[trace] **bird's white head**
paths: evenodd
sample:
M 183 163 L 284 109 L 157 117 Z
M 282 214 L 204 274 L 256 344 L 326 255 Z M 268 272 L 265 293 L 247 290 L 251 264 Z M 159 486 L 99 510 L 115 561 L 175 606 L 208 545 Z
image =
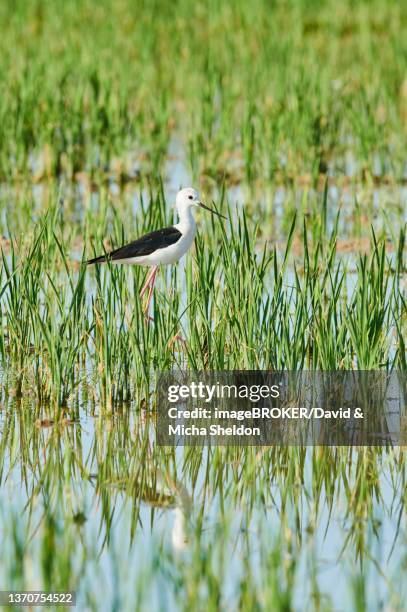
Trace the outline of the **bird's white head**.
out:
M 182 215 L 182 213 L 192 207 L 200 205 L 200 200 L 198 192 L 194 189 L 190 187 L 179 190 L 177 194 L 176 199 L 176 207 L 178 214 Z
M 176 197 L 176 202 L 175 206 L 181 219 L 192 207 L 200 207 L 210 211 L 212 213 L 224 218 L 221 214 L 214 210 L 208 207 L 201 201 L 198 192 L 194 189 L 190 187 L 179 190 Z

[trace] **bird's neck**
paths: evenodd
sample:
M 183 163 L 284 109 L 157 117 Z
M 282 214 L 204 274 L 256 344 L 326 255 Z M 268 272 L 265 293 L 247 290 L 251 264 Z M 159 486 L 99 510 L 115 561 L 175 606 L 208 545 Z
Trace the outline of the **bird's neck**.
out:
M 194 217 L 191 208 L 186 209 L 188 210 L 183 210 L 179 212 L 179 221 L 175 226 L 182 234 L 191 233 L 195 233 L 196 225 Z

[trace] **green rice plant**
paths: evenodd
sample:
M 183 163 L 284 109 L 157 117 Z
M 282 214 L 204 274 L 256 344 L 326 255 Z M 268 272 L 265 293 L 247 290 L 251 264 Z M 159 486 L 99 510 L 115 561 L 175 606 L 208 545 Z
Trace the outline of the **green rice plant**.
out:
M 44 1 L 32 3 L 1 3 L 0 192 L 0 517 L 0 588 L 77 590 L 80 609 L 248 609 L 374 609 L 381 600 L 392 610 L 404 609 L 406 470 L 403 448 L 372 448 L 160 448 L 155 443 L 157 411 L 156 384 L 159 371 L 245 369 L 298 370 L 377 369 L 406 371 L 406 262 L 403 178 L 405 143 L 405 7 L 398 2 L 304 2 L 198 2 L 152 3 L 105 0 L 74 3 Z M 170 206 L 175 191 L 188 182 L 200 187 L 204 198 L 229 217 L 227 223 L 199 215 L 196 243 L 184 261 L 159 271 L 148 322 L 139 295 L 146 271 L 136 267 L 85 267 L 86 259 L 174 221 Z

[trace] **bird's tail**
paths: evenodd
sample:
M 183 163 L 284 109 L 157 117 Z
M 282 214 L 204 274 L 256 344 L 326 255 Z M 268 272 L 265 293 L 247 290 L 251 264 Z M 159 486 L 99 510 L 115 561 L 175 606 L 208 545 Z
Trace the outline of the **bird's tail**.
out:
M 86 261 L 86 265 L 90 265 L 94 264 L 105 263 L 107 259 L 105 255 L 102 255 Z

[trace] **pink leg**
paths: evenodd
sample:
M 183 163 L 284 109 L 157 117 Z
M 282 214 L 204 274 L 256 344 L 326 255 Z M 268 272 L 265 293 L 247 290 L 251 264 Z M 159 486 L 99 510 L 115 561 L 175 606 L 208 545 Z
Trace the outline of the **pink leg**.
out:
M 147 314 L 149 308 L 152 297 L 156 277 L 158 269 L 158 266 L 155 266 L 151 275 L 150 286 L 146 305 L 144 310 Z
M 158 266 L 153 266 L 150 270 L 147 276 L 146 281 L 141 290 L 140 294 L 140 298 L 142 298 L 150 284 L 152 278 L 155 277 L 157 270 Z
M 176 341 L 180 342 L 183 346 L 185 350 L 187 347 L 187 342 L 180 334 L 176 334 L 169 342 L 169 346 L 171 347 Z

